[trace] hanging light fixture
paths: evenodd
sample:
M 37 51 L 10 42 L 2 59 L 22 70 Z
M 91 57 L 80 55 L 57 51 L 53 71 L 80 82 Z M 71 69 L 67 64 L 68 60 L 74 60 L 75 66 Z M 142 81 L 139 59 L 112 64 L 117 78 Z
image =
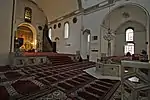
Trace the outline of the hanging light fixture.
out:
M 110 4 L 109 7 L 109 16 L 108 21 L 109 21 L 108 25 L 108 29 L 107 33 L 104 33 L 106 34 L 102 37 L 107 41 L 108 41 L 108 49 L 107 53 L 108 51 L 108 56 L 111 56 L 111 42 L 115 37 L 113 33 L 111 33 L 110 24 Z

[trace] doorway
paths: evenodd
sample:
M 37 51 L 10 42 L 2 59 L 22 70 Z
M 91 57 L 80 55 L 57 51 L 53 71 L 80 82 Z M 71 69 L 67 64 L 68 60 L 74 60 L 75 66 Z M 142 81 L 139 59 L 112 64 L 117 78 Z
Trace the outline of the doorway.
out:
M 81 47 L 81 54 L 83 59 L 89 59 L 90 57 L 90 49 L 91 39 L 91 35 L 90 30 L 87 29 L 83 31 L 82 38 L 82 40 L 81 44 L 82 42 Z

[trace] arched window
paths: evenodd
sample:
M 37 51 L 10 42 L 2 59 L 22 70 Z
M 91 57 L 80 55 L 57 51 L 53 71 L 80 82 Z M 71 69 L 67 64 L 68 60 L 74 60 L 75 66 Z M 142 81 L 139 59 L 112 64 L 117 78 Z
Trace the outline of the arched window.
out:
M 130 28 L 126 30 L 126 42 L 130 42 L 134 41 L 134 30 Z
M 124 53 L 127 54 L 129 52 L 132 54 L 134 54 L 134 46 L 135 48 L 134 41 L 134 30 L 132 28 L 128 28 L 126 31 L 126 44 L 124 49 Z
M 88 36 L 88 44 L 91 40 L 91 37 L 89 33 Z
M 69 27 L 70 29 L 69 24 L 67 21 L 64 26 L 64 38 L 67 39 L 69 38 Z
M 48 36 L 50 39 L 51 41 L 52 35 L 52 28 L 49 28 L 49 31 Z

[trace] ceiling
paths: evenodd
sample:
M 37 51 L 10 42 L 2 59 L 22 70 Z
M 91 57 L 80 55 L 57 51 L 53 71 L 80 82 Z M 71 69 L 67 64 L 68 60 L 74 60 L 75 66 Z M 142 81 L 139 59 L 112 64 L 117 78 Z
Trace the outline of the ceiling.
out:
M 138 25 L 142 25 L 139 27 L 145 26 L 146 28 L 148 18 L 146 12 L 140 7 L 136 5 L 129 4 L 125 4 L 127 5 L 121 6 L 111 11 L 110 14 L 108 14 L 105 18 L 103 22 L 103 25 L 101 25 L 105 27 L 103 27 L 106 31 L 107 32 L 109 28 L 113 31 L 117 31 L 121 26 L 127 26 L 127 25 L 131 27 L 133 27 L 138 24 Z M 137 31 L 141 31 L 141 29 L 136 29 L 138 30 L 134 29 Z M 121 33 L 124 33 L 124 29 L 123 28 Z M 138 27 L 137 25 L 136 27 Z M 134 24 L 131 24 L 132 23 Z
M 31 0 L 34 1 L 38 4 L 40 8 L 42 8 L 45 13 L 47 17 L 49 22 L 54 20 L 58 18 L 74 11 L 78 10 L 78 0 Z

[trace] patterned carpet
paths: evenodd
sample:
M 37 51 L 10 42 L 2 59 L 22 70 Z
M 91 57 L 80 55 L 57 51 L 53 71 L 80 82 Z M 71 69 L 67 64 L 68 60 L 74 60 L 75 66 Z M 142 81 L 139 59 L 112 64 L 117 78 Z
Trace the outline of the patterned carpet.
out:
M 36 66 L 27 66 L 23 68 L 20 68 L 16 70 L 9 67 L 1 67 L 0 70 L 0 100 L 52 100 L 107 100 L 111 99 L 109 98 L 112 94 L 118 87 L 121 83 L 119 81 L 104 79 L 99 80 L 89 75 L 82 70 L 96 66 L 95 65 L 95 63 L 85 61 L 87 62 L 72 62 L 68 64 L 66 64 L 60 65 L 60 64 Z

